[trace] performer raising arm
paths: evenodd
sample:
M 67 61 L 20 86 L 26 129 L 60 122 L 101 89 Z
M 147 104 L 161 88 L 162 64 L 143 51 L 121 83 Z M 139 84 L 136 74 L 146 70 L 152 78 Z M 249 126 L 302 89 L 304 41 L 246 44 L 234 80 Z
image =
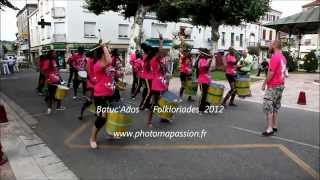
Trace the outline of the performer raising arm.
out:
M 111 64 L 112 60 L 109 52 L 108 49 L 105 44 L 101 44 L 99 48 L 95 50 L 94 61 L 95 61 L 94 68 L 94 75 L 96 79 L 96 82 L 94 86 L 94 102 L 97 108 L 100 106 L 100 108 L 102 108 L 110 106 L 110 102 L 112 101 L 112 96 L 114 92 L 114 71 Z M 106 122 L 106 118 L 105 117 L 104 118 L 102 113 L 98 113 L 96 119 L 95 124 L 92 129 L 90 140 L 90 146 L 94 149 L 98 147 L 96 141 L 99 130 L 103 127 Z

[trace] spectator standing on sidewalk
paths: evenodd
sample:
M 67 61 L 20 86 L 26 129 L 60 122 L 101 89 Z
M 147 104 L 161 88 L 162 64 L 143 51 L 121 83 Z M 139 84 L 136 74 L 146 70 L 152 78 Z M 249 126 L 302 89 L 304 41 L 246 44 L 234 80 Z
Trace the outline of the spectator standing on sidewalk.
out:
M 265 93 L 263 103 L 263 109 L 266 114 L 267 118 L 267 127 L 266 131 L 261 134 L 264 136 L 269 136 L 273 134 L 278 131 L 278 111 L 281 107 L 281 103 L 282 93 L 283 93 L 286 74 L 286 67 L 287 61 L 284 56 L 281 50 L 281 41 L 275 40 L 271 45 L 270 49 L 272 53 L 271 59 L 270 59 L 267 77 L 262 86 L 262 90 L 266 90 Z
M 265 73 L 265 76 L 267 76 L 268 70 L 268 65 L 269 65 L 266 58 L 265 57 L 259 66 L 257 76 L 260 76 L 260 73 L 263 72 Z

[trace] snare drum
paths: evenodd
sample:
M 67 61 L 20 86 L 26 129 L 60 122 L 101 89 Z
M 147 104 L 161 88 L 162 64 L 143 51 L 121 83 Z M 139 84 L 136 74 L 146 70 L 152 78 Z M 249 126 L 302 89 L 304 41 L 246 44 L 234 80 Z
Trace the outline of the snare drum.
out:
M 159 107 L 163 110 L 166 110 L 163 108 L 177 108 L 178 106 L 178 100 L 179 100 L 178 96 L 173 93 L 169 91 L 166 91 L 166 92 L 162 94 L 158 102 Z M 173 114 L 172 112 L 159 112 L 156 110 L 155 112 L 160 118 L 170 120 L 172 118 Z
M 83 70 L 79 70 L 81 71 L 78 71 L 78 75 L 81 81 L 82 80 L 86 80 L 87 78 L 87 72 Z
M 116 82 L 116 88 L 121 91 L 127 90 L 126 89 L 127 83 L 126 83 L 122 80 L 120 80 Z
M 59 100 L 63 100 L 67 94 L 69 90 L 70 89 L 66 86 L 58 85 L 55 93 L 55 98 Z
M 239 97 L 247 97 L 251 95 L 250 84 L 250 79 L 248 78 L 237 78 L 236 81 L 236 87 L 237 93 Z
M 196 81 L 188 80 L 186 82 L 185 80 L 184 87 L 185 90 L 184 91 L 186 95 L 192 96 L 196 96 L 197 95 L 198 83 Z
M 219 105 L 221 104 L 224 92 L 224 87 L 225 89 L 224 85 L 216 83 L 211 83 L 208 89 L 207 99 L 207 103 L 208 102 L 213 105 Z
M 124 112 L 120 112 L 120 108 L 121 109 L 126 106 L 125 105 L 117 103 L 113 103 L 112 106 L 113 107 L 120 107 L 118 112 L 111 112 L 107 113 L 107 122 L 105 127 L 108 134 L 113 136 L 115 132 L 124 132 L 128 131 L 129 128 L 132 123 L 132 119 L 129 115 Z

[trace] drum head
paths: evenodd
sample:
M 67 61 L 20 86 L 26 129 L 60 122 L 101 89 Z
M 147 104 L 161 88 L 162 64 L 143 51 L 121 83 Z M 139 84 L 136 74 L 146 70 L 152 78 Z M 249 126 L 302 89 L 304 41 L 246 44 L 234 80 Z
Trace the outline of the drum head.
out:
M 170 102 L 178 102 L 179 99 L 177 95 L 169 91 L 167 91 L 161 95 L 162 97 Z
M 85 71 L 79 71 L 78 74 L 81 78 L 87 78 L 87 72 Z
M 58 85 L 58 88 L 64 90 L 68 90 L 70 89 L 66 86 L 60 85 Z
M 210 86 L 213 87 L 220 88 L 224 89 L 225 88 L 223 84 L 213 83 L 211 83 Z

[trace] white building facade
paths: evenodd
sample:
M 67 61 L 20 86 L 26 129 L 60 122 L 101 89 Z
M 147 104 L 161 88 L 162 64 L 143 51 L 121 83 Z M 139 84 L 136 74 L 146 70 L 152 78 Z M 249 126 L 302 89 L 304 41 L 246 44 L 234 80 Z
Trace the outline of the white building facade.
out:
M 59 64 L 63 66 L 65 59 L 69 56 L 71 52 L 77 49 L 77 47 L 82 46 L 88 49 L 95 45 L 101 37 L 105 42 L 110 41 L 111 48 L 118 48 L 123 58 L 127 57 L 127 52 L 131 27 L 133 19 L 126 19 L 118 13 L 114 12 L 106 12 L 98 16 L 93 14 L 84 8 L 86 2 L 79 0 L 70 1 L 64 0 L 55 1 L 47 0 L 39 0 L 38 5 L 38 10 L 32 13 L 29 19 L 31 34 L 31 39 L 32 55 L 35 59 L 41 52 L 50 49 L 55 49 L 57 52 Z M 158 38 L 158 33 L 162 33 L 165 39 L 173 39 L 173 33 L 178 31 L 182 27 L 188 27 L 192 29 L 192 34 L 186 38 L 195 47 L 206 47 L 210 48 L 211 44 L 211 29 L 207 27 L 194 27 L 187 23 L 163 23 L 156 20 L 154 14 L 149 13 L 144 21 L 143 28 L 144 39 L 154 38 Z M 228 49 L 231 46 L 238 50 L 243 50 L 250 46 L 262 45 L 262 38 L 263 29 L 261 25 L 251 24 L 243 24 L 239 26 L 227 26 L 223 25 L 219 27 L 220 39 L 218 45 L 220 51 Z M 270 41 L 276 38 L 276 33 L 272 30 L 264 32 L 266 37 L 265 41 Z M 42 19 L 46 22 L 50 22 L 52 26 L 39 27 L 38 22 Z M 101 33 L 98 32 L 100 28 Z M 268 36 L 270 39 L 266 40 Z

